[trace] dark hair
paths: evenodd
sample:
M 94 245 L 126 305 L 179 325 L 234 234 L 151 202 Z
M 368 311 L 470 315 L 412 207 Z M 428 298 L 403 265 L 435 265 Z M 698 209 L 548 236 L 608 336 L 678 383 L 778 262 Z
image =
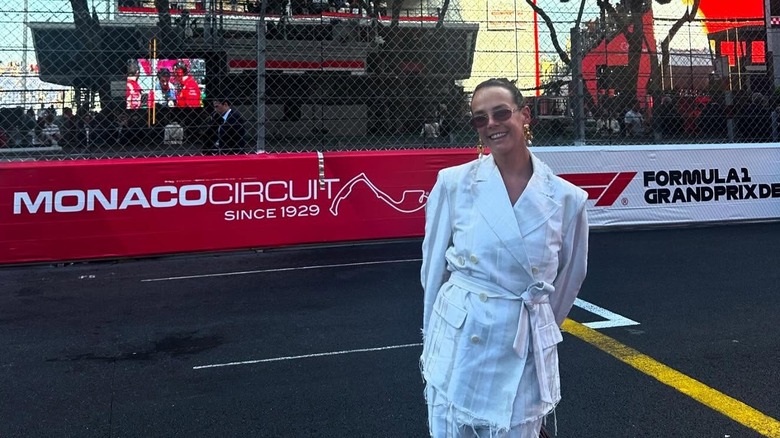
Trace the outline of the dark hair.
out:
M 476 86 L 472 94 L 472 96 L 476 94 L 476 92 L 484 88 L 495 87 L 503 88 L 509 91 L 512 95 L 514 101 L 520 109 L 526 106 L 525 99 L 521 92 L 517 87 L 514 81 L 511 81 L 505 78 L 492 78 L 482 82 Z
M 178 61 L 173 65 L 173 69 L 175 70 L 178 69 L 182 70 L 183 74 L 187 75 L 188 71 L 186 64 L 182 61 Z
M 128 62 L 127 67 L 128 74 L 129 76 L 136 75 L 140 74 L 140 69 L 138 64 L 137 61 L 132 60 Z
M 163 76 L 170 76 L 170 70 L 167 68 L 161 68 L 158 72 L 158 77 Z

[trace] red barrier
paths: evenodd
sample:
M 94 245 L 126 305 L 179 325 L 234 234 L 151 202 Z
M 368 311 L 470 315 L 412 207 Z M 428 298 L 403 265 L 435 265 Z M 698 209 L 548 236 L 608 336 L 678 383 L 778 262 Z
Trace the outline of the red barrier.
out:
M 0 263 L 64 261 L 262 247 L 273 247 L 300 244 L 421 236 L 423 232 L 424 205 L 438 169 L 474 159 L 474 150 L 418 150 L 406 151 L 338 152 L 324 154 L 324 178 L 320 179 L 318 157 L 315 153 L 204 158 L 200 157 L 50 162 L 0 163 Z

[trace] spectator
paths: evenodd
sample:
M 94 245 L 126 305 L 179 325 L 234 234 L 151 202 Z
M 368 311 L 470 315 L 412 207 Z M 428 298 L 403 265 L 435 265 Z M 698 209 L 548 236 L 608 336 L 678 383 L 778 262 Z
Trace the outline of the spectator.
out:
M 696 131 L 705 137 L 724 139 L 728 137 L 728 126 L 724 108 L 720 103 L 718 98 L 713 98 L 703 107 L 699 116 L 696 120 Z
M 62 136 L 62 146 L 72 146 L 76 144 L 76 137 L 78 129 L 78 126 L 76 118 L 73 113 L 72 108 L 68 107 L 63 109 L 63 113 L 60 119 L 60 129 Z
M 35 111 L 33 108 L 29 108 L 26 112 L 22 123 L 21 130 L 23 131 L 24 139 L 23 143 L 25 144 L 36 143 L 35 138 L 35 130 L 37 126 L 37 119 Z
M 231 108 L 230 102 L 226 99 L 220 99 L 213 102 L 213 107 L 215 112 L 211 135 L 213 139 L 212 145 L 204 150 L 204 153 L 209 155 L 218 154 L 235 154 L 245 152 L 246 145 L 244 121 L 241 115 L 236 111 Z
M 424 122 L 420 135 L 425 138 L 439 138 L 440 127 L 438 122 L 432 121 Z
M 655 109 L 653 116 L 653 127 L 656 134 L 659 138 L 669 138 L 679 135 L 682 127 L 681 116 L 670 96 L 664 96 L 661 101 L 660 105 Z
M 768 104 L 768 99 L 760 93 L 757 92 L 752 94 L 750 103 L 742 107 L 738 115 L 740 136 L 744 139 L 751 142 L 768 142 L 771 138 L 771 110 Z
M 87 150 L 90 149 L 98 143 L 98 139 L 100 132 L 97 121 L 92 111 L 84 111 L 80 120 L 78 120 L 76 136 L 75 137 L 78 144 Z
M 607 110 L 603 108 L 599 110 L 600 117 L 596 120 L 596 124 L 597 132 L 602 135 L 610 136 L 619 133 L 621 129 L 620 123 L 618 121 L 615 117 L 615 115 Z
M 327 0 L 310 0 L 311 4 L 310 3 L 311 13 L 316 14 L 320 14 L 329 10 L 329 4 Z
M 626 128 L 626 134 L 629 136 L 633 136 L 637 137 L 643 135 L 644 131 L 644 119 L 641 113 L 639 102 L 635 102 L 625 115 L 624 120 Z
M 60 129 L 54 122 L 55 114 L 47 111 L 44 117 L 39 124 L 39 128 L 36 129 L 37 139 L 37 144 L 44 146 L 58 146 L 62 137 L 61 134 Z
M 106 134 L 106 140 L 111 146 L 126 147 L 136 145 L 137 131 L 136 127 L 133 124 L 129 113 L 123 110 L 117 110 L 114 115 L 113 119 Z

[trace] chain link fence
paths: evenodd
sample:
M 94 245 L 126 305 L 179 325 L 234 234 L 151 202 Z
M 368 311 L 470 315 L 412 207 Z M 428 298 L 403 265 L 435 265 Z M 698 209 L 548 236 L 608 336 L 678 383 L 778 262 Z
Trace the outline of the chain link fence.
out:
M 4 27 L 0 69 L 0 160 L 71 159 L 419 148 L 470 147 L 478 140 L 468 124 L 470 91 L 485 78 L 504 77 L 516 80 L 533 112 L 534 145 L 748 142 L 776 141 L 778 137 L 777 102 L 763 18 L 733 20 L 704 18 L 698 9 L 700 2 L 632 0 L 615 1 L 503 0 L 376 1 L 368 0 L 180 0 L 23 0 L 0 3 L 0 22 Z

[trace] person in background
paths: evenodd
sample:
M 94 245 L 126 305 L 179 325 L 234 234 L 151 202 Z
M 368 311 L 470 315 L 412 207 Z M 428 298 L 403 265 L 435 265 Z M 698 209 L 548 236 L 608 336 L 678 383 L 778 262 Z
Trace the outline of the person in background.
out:
M 737 121 L 738 133 L 741 138 L 750 142 L 767 142 L 771 141 L 772 133 L 772 111 L 769 105 L 768 99 L 760 93 L 756 92 L 751 94 L 749 103 L 737 107 Z
M 142 102 L 143 91 L 138 82 L 140 75 L 140 70 L 137 62 L 131 61 L 128 65 L 128 72 L 126 84 L 126 95 L 125 97 L 127 109 L 137 109 L 141 108 Z
M 23 133 L 23 137 L 22 144 L 32 144 L 36 143 L 35 132 L 37 125 L 37 118 L 35 110 L 33 108 L 29 108 L 26 112 L 22 122 L 20 128 Z
M 204 150 L 204 153 L 209 155 L 216 154 L 236 154 L 245 152 L 246 146 L 246 134 L 243 117 L 231 107 L 230 101 L 226 99 L 218 99 L 213 101 L 213 107 L 215 111 L 211 136 L 213 139 L 212 145 Z
M 635 101 L 625 115 L 624 120 L 626 132 L 627 136 L 633 136 L 638 137 L 644 134 L 644 118 L 641 113 L 639 102 Z
M 543 420 L 561 400 L 557 345 L 562 339 L 560 328 L 574 302 L 587 272 L 588 228 L 586 209 L 587 193 L 559 177 L 529 150 L 526 128 L 532 116 L 515 84 L 505 79 L 491 79 L 479 84 L 473 94 L 471 124 L 490 153 L 466 164 L 441 170 L 427 200 L 422 255 L 421 282 L 424 291 L 422 372 L 424 378 L 430 435 L 435 438 L 495 437 L 502 438 L 538 438 Z
M 188 72 L 188 68 L 183 61 L 178 61 L 173 68 L 174 75 L 173 80 L 177 87 L 176 106 L 180 108 L 196 108 L 201 106 L 201 91 L 197 82 Z
M 81 147 L 86 150 L 90 150 L 95 146 L 100 145 L 101 131 L 98 120 L 96 120 L 94 112 L 87 110 L 82 110 L 77 124 L 76 140 Z
M 680 114 L 673 102 L 671 96 L 664 96 L 661 100 L 661 102 L 655 110 L 653 116 L 653 126 L 657 139 L 669 138 L 674 137 L 680 134 L 682 126 L 682 119 Z
M 156 104 L 171 107 L 176 107 L 176 91 L 171 82 L 171 73 L 169 69 L 165 68 L 161 68 L 158 72 L 154 90 L 154 100 Z
M 37 144 L 44 146 L 58 146 L 62 138 L 60 129 L 54 121 L 55 119 L 55 113 L 47 111 L 40 124 L 40 129 L 36 131 L 38 139 Z
M 62 146 L 72 146 L 76 144 L 76 137 L 78 129 L 76 117 L 74 116 L 72 108 L 68 107 L 65 107 L 60 121 L 60 129 L 62 136 Z

